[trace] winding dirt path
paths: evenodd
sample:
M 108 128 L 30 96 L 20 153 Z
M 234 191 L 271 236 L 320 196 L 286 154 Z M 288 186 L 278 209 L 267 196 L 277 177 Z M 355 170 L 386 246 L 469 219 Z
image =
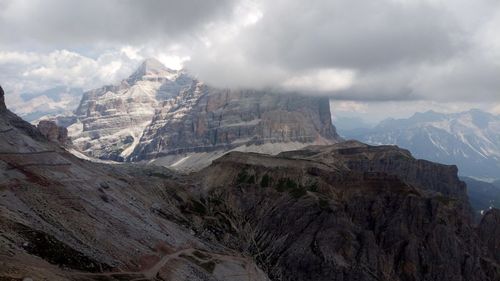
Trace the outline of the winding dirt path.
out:
M 238 275 L 233 275 L 236 276 L 253 276 L 257 273 L 257 269 L 250 266 L 249 258 L 214 253 L 192 248 L 186 248 L 164 256 L 150 268 L 140 271 L 131 271 L 96 273 L 82 273 L 74 274 L 78 277 L 86 277 L 98 280 L 99 277 L 103 278 L 113 278 L 117 280 L 128 280 L 132 281 L 149 280 L 153 280 L 164 266 L 170 261 L 179 257 L 184 254 L 191 255 L 195 251 L 204 253 L 211 257 L 207 261 L 213 258 L 223 261 L 239 261 L 245 264 L 245 268 L 246 274 Z
M 135 272 L 129 271 L 116 272 L 94 273 L 83 273 L 75 274 L 79 277 L 88 277 L 92 278 L 99 277 L 107 277 L 114 278 L 120 280 L 126 280 L 123 278 L 127 278 L 127 280 L 150 280 L 154 279 L 162 268 L 171 260 L 177 258 L 182 254 L 191 254 L 196 249 L 192 248 L 186 248 L 188 249 L 183 249 L 168 255 L 163 256 L 159 261 L 150 268 L 145 270 Z

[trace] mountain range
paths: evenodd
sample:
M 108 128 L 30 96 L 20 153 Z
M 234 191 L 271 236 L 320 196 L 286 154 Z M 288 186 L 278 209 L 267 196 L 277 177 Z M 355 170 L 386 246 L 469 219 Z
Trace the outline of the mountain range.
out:
M 10 99 L 8 102 L 12 110 L 22 118 L 30 122 L 35 121 L 49 115 L 53 116 L 58 115 L 71 113 L 78 105 L 79 100 L 83 94 L 83 90 L 79 88 L 72 88 L 63 86 L 59 86 L 40 92 L 27 92 L 21 93 L 17 99 Z
M 355 281 L 402 280 L 449 280 L 492 281 L 500 279 L 500 211 L 496 209 L 486 211 L 477 226 L 473 221 L 465 184 L 458 178 L 456 167 L 416 159 L 406 150 L 393 146 L 373 146 L 351 141 L 322 146 L 313 146 L 274 155 L 233 151 L 226 154 L 199 171 L 189 174 L 180 173 L 160 167 L 135 163 L 112 165 L 86 161 L 71 154 L 56 140 L 50 140 L 35 127 L 15 115 L 4 106 L 4 92 L 0 89 L 0 280 L 194 280 L 198 281 L 335 280 Z
M 388 119 L 372 128 L 361 128 L 342 131 L 342 135 L 347 138 L 357 139 L 370 144 L 393 144 L 410 150 L 415 157 L 447 164 L 456 164 L 459 168 L 459 173 L 463 176 L 469 176 L 482 179 L 491 180 L 500 178 L 500 117 L 480 110 L 475 109 L 466 112 L 446 114 L 430 111 L 423 113 L 417 113 L 408 119 Z
M 332 144 L 341 140 L 332 124 L 328 98 L 301 96 L 297 94 L 284 93 L 268 90 L 255 90 L 247 89 L 235 90 L 214 88 L 200 81 L 183 70 L 173 70 L 166 67 L 156 60 L 148 59 L 128 78 L 115 85 L 108 86 L 85 92 L 74 114 L 59 116 L 55 119 L 59 125 L 67 127 L 71 138 L 76 148 L 90 157 L 116 161 L 146 161 L 178 169 L 198 169 L 205 166 L 228 151 L 252 151 L 276 154 L 282 151 L 301 148 L 313 144 Z

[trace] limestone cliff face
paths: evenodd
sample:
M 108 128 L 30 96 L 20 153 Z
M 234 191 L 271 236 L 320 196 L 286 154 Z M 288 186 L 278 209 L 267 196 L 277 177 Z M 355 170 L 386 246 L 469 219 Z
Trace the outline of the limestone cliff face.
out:
M 309 97 L 263 91 L 245 90 L 227 90 L 215 89 L 199 83 L 188 91 L 179 95 L 179 102 L 165 103 L 153 119 L 152 123 L 146 128 L 139 144 L 131 156 L 131 160 L 141 160 L 154 158 L 165 155 L 192 152 L 204 152 L 218 150 L 229 150 L 244 145 L 261 145 L 267 143 L 282 143 L 297 142 L 306 144 L 329 144 L 337 142 L 339 138 L 331 121 L 328 98 Z

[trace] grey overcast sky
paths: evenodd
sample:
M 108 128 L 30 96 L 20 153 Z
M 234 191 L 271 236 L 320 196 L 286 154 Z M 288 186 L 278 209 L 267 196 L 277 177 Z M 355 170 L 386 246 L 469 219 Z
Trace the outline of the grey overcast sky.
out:
M 378 120 L 391 115 L 396 117 L 422 110 L 457 111 L 477 107 L 500 114 L 500 0 L 314 0 L 184 0 L 180 1 L 164 0 L 0 0 L 0 82 L 10 95 L 39 91 L 62 85 L 87 89 L 118 81 L 127 76 L 144 58 L 155 57 L 172 68 L 185 68 L 209 84 L 226 87 L 268 87 L 333 97 L 334 114 L 359 115 Z

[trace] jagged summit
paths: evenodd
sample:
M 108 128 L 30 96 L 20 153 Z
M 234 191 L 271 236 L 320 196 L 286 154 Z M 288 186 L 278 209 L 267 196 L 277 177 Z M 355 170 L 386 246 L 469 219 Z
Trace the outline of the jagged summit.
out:
M 147 78 L 164 78 L 171 79 L 175 77 L 178 73 L 178 71 L 173 70 L 167 67 L 156 59 L 152 58 L 148 58 L 142 62 L 142 63 L 137 69 L 126 81 L 132 84 L 136 82 L 141 79 Z

